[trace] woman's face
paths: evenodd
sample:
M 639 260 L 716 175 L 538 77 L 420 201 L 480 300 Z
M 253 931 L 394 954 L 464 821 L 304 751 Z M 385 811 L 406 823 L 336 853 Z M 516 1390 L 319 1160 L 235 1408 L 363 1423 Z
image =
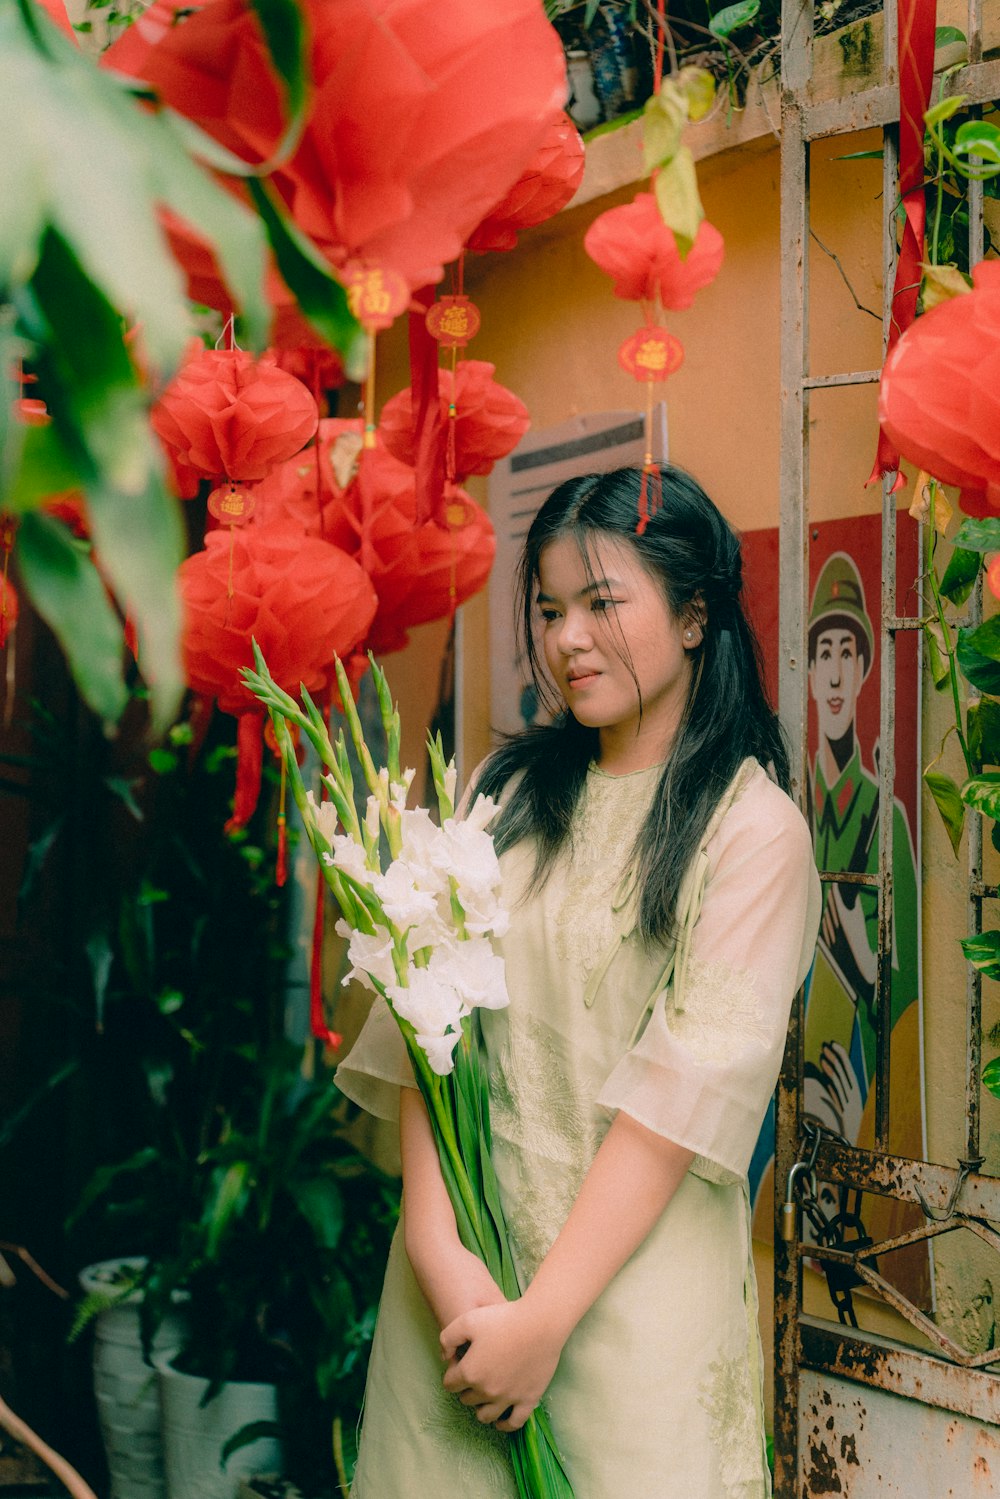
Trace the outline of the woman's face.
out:
M 540 555 L 538 605 L 543 622 L 544 657 L 551 675 L 577 721 L 600 731 L 601 766 L 619 773 L 660 763 L 666 756 L 688 698 L 692 668 L 692 651 L 702 640 L 698 619 L 681 620 L 672 613 L 660 583 L 648 573 L 629 543 L 597 533 L 588 537 L 586 562 L 573 536 L 556 537 Z

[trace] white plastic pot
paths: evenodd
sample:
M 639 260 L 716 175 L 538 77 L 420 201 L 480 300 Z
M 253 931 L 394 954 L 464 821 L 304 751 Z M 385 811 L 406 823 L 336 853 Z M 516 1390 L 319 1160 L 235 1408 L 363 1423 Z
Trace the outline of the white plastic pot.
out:
M 93 1376 L 98 1418 L 107 1458 L 110 1480 L 110 1499 L 167 1499 L 161 1436 L 161 1418 L 155 1371 L 143 1358 L 137 1297 L 128 1296 L 98 1314 L 94 1320 Z M 107 1260 L 85 1267 L 78 1278 L 85 1293 L 114 1293 L 123 1272 L 139 1270 L 144 1261 L 133 1259 Z M 184 1328 L 184 1313 L 178 1309 L 167 1314 L 152 1344 L 157 1357 L 168 1357 L 180 1347 Z
M 209 1386 L 208 1380 L 175 1370 L 167 1359 L 157 1358 L 156 1365 L 161 1412 L 168 1499 L 237 1499 L 242 1477 L 282 1470 L 282 1447 L 276 1439 L 259 1438 L 233 1452 L 222 1468 L 221 1456 L 225 1444 L 244 1427 L 253 1422 L 277 1420 L 277 1394 L 274 1385 L 235 1381 L 224 1385 L 218 1395 L 202 1407 L 201 1402 Z

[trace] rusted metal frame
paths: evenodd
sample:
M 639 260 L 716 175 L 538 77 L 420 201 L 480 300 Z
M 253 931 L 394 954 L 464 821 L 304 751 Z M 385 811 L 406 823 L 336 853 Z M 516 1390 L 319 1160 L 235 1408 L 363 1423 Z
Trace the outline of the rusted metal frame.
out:
M 860 1149 L 824 1135 L 818 1150 L 815 1166 L 817 1179 L 919 1204 L 923 1203 L 938 1211 L 948 1208 L 962 1171 L 955 1167 Z M 973 1171 L 965 1173 L 955 1208 L 970 1217 L 1000 1223 L 1000 1178 Z
M 894 788 L 895 780 L 895 725 L 896 659 L 894 622 L 896 618 L 896 506 L 893 475 L 882 478 L 882 576 L 880 642 L 880 728 L 876 976 L 874 1000 L 876 1031 L 874 1139 L 875 1150 L 885 1151 L 889 1149 L 890 1107 Z M 895 216 L 883 209 L 883 355 L 887 347 L 893 310 L 893 288 L 897 252 L 896 245 Z M 887 127 L 883 132 L 883 206 L 895 201 L 898 155 L 894 131 Z M 886 56 L 892 39 L 893 56 L 896 19 L 894 0 L 885 9 Z
M 802 1365 L 806 1367 L 972 1419 L 995 1424 L 1000 1406 L 1000 1375 L 986 1369 L 971 1370 L 943 1359 L 931 1352 L 919 1352 L 877 1335 L 848 1333 L 839 1326 L 803 1316 L 801 1324 Z
M 876 888 L 878 884 L 878 875 L 874 873 L 869 873 L 850 871 L 819 871 L 819 876 L 821 883 L 837 884 L 849 884 L 863 887 Z
M 987 1223 L 962 1213 L 955 1213 L 944 1219 L 927 1223 L 906 1233 L 856 1248 L 852 1246 L 834 1251 L 838 1256 L 845 1254 L 863 1260 L 874 1259 L 901 1248 L 955 1231 L 961 1228 L 966 1228 L 1000 1253 L 1000 1233 Z M 821 1250 L 821 1258 L 834 1252 L 825 1246 Z M 812 1246 L 806 1246 L 804 1252 L 820 1254 L 819 1250 L 814 1250 Z
M 879 382 L 881 377 L 881 370 L 864 370 L 859 371 L 818 376 L 807 376 L 803 382 L 805 388 L 809 390 L 823 388 L 859 385 Z
M 982 975 L 974 965 L 966 963 L 966 1056 L 965 1089 L 966 1133 L 965 1161 L 975 1168 L 982 1163 L 980 1126 L 981 1122 L 982 1016 Z M 993 894 L 996 888 L 984 885 L 982 877 L 983 853 L 983 829 L 981 816 L 970 814 L 967 841 L 967 929 L 970 936 L 981 934 L 983 900 Z M 969 262 L 971 268 L 983 258 L 983 181 L 971 180 L 969 184 Z M 982 54 L 982 19 L 981 0 L 969 0 L 967 33 L 970 59 L 980 59 Z M 982 575 L 980 571 L 969 604 L 969 623 L 974 627 L 982 620 Z M 971 693 L 970 698 L 977 698 L 979 693 Z M 971 113 L 980 113 L 978 106 Z
M 948 1337 L 934 1321 L 918 1308 L 894 1286 L 863 1260 L 849 1251 L 824 1248 L 816 1253 L 818 1259 L 850 1267 L 853 1273 L 929 1341 L 937 1346 L 949 1360 L 965 1368 L 978 1369 L 998 1362 L 998 1350 L 992 1349 L 973 1355 Z
M 802 129 L 802 94 L 811 73 L 814 23 L 813 0 L 782 0 L 780 191 L 781 337 L 780 349 L 781 421 L 779 551 L 779 712 L 789 746 L 792 788 L 799 805 L 804 807 L 807 782 L 807 662 L 808 508 L 807 501 L 808 415 L 808 278 L 809 150 Z M 779 1221 L 783 1191 L 775 1187 L 774 1256 L 774 1488 L 776 1499 L 792 1499 L 798 1488 L 799 1322 L 802 1294 L 802 1268 L 798 1245 L 782 1241 Z M 793 1003 L 783 1063 L 776 1092 L 775 1183 L 783 1185 L 797 1156 L 801 1108 L 800 1089 L 803 1063 L 804 995 L 800 989 Z

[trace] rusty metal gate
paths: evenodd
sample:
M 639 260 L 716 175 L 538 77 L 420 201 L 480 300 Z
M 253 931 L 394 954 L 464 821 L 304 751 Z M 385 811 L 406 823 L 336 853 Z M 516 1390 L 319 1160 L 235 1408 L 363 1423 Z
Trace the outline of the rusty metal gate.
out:
M 965 1121 L 963 1154 L 957 1161 L 938 1163 L 895 1156 L 889 1149 L 889 1108 L 895 644 L 898 632 L 918 627 L 918 621 L 898 612 L 896 592 L 896 498 L 883 480 L 878 872 L 835 871 L 823 879 L 877 890 L 875 1140 L 870 1152 L 802 1124 L 804 1002 L 797 1000 L 778 1095 L 775 1176 L 775 1491 L 778 1499 L 834 1493 L 863 1498 L 907 1493 L 913 1499 L 1000 1494 L 1000 1348 L 969 1352 L 878 1273 L 878 1255 L 962 1228 L 996 1250 L 996 1289 L 1000 1291 L 1000 1179 L 984 1173 L 980 1139 L 981 1005 L 979 975 L 969 966 L 964 1044 Z M 814 141 L 879 126 L 883 134 L 883 342 L 888 336 L 896 253 L 898 82 L 896 75 L 896 0 L 884 3 L 884 61 L 881 82 L 840 99 L 815 101 L 811 85 L 814 23 L 813 0 L 783 0 L 781 144 L 781 333 L 780 711 L 790 742 L 797 795 L 804 806 L 807 783 L 807 607 L 809 520 L 808 442 L 810 393 L 822 387 L 875 384 L 878 369 L 818 375 L 811 372 L 808 308 L 810 147 Z M 803 1259 L 816 1251 L 801 1242 L 799 1227 L 781 1240 L 783 1189 L 798 1161 L 837 1187 L 917 1205 L 921 1226 L 888 1241 L 824 1249 L 824 1269 L 840 1267 L 841 1279 L 878 1295 L 904 1317 L 913 1335 L 893 1340 L 802 1313 Z M 982 61 L 982 0 L 968 0 L 969 59 L 947 90 L 968 96 L 970 110 L 1000 97 L 1000 63 Z M 997 886 L 983 883 L 981 822 L 969 818 L 968 930 L 981 931 L 983 903 L 997 900 Z M 982 185 L 970 183 L 970 263 L 983 256 Z M 894 1440 L 906 1453 L 890 1461 L 887 1449 Z M 982 600 L 971 600 L 974 620 Z

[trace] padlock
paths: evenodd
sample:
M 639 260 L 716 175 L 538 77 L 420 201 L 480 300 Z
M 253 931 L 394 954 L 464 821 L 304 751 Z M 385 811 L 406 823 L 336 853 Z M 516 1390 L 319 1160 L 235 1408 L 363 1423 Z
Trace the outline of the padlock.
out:
M 798 1224 L 797 1219 L 798 1211 L 797 1204 L 793 1201 L 786 1201 L 782 1206 L 780 1225 L 780 1233 L 782 1240 L 786 1243 L 794 1243 L 798 1236 Z

